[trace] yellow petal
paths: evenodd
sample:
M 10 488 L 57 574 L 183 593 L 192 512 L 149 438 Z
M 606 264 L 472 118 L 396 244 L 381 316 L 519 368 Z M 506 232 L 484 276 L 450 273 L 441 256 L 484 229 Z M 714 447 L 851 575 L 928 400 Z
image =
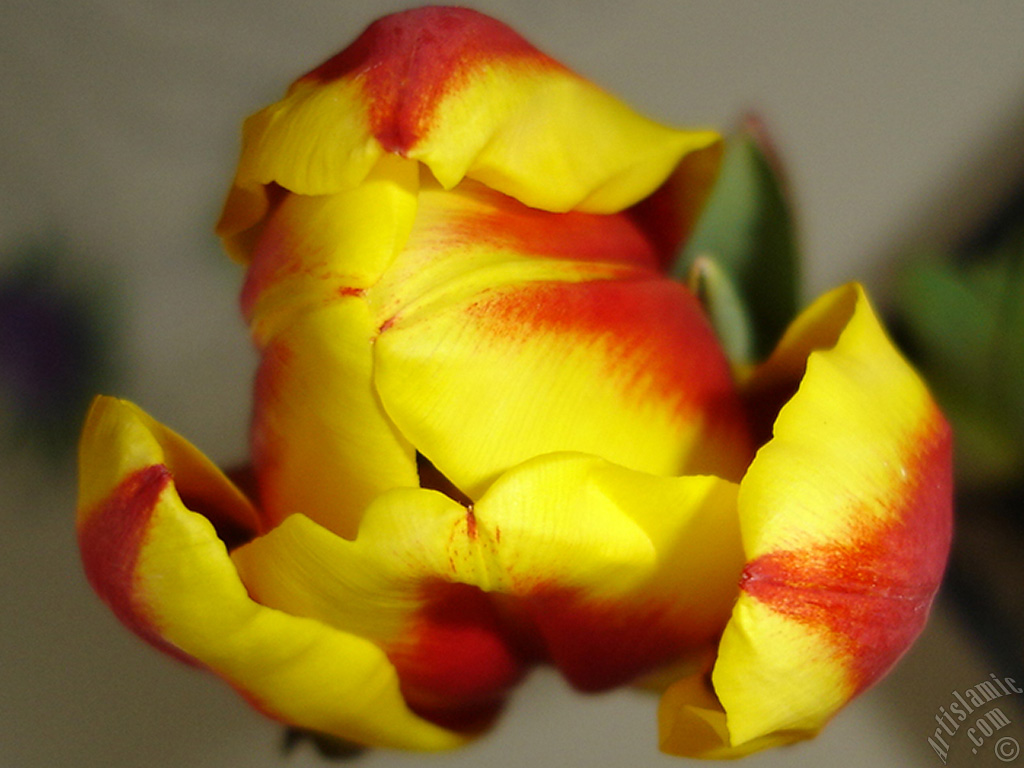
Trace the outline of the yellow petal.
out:
M 383 158 L 360 186 L 344 192 L 321 196 L 285 195 L 263 226 L 254 246 L 242 295 L 242 307 L 258 346 L 267 343 L 275 333 L 303 312 L 321 307 L 344 295 L 354 295 L 376 283 L 399 254 L 409 235 L 417 210 L 418 169 L 415 163 L 392 157 Z
M 787 732 L 776 732 L 746 742 L 736 747 L 730 746 L 730 739 L 725 713 L 703 674 L 694 674 L 678 680 L 667 689 L 661 699 L 658 713 L 660 750 L 670 754 L 697 757 L 704 759 L 729 759 L 742 757 L 761 750 L 789 743 L 794 740 Z
M 437 104 L 436 125 L 408 154 L 426 164 L 442 184 L 450 188 L 464 177 L 478 180 L 533 207 L 551 211 L 617 212 L 638 202 L 662 184 L 685 155 L 709 148 L 719 141 L 718 133 L 708 130 L 681 131 L 668 128 L 639 115 L 618 100 L 572 73 L 558 68 L 536 73 L 525 67 L 510 66 L 504 71 L 497 68 L 486 76 L 471 79 L 458 94 Z
M 182 437 L 150 417 L 132 403 L 108 397 L 97 397 L 91 406 L 79 448 L 78 525 L 84 525 L 89 518 L 127 477 L 152 465 L 154 455 L 198 499 L 202 500 L 204 510 L 216 523 L 218 527 L 233 536 L 251 537 L 262 531 L 262 523 L 258 514 L 244 494 L 221 474 L 213 463 Z
M 735 485 L 712 477 L 660 478 L 630 471 L 587 455 L 559 454 L 534 459 L 504 475 L 474 507 L 468 509 L 432 490 L 396 490 L 380 496 L 367 512 L 355 541 L 342 540 L 299 514 L 288 519 L 271 533 L 233 552 L 248 589 L 262 602 L 369 638 L 386 650 L 398 669 L 407 699 L 434 720 L 451 723 L 469 713 L 490 713 L 529 663 L 546 659 L 556 664 L 578 687 L 593 690 L 614 686 L 704 651 L 718 635 L 731 609 L 742 560 L 735 511 Z M 480 602 L 486 592 L 494 601 Z
M 537 628 L 546 656 L 578 689 L 595 691 L 633 682 L 666 666 L 699 659 L 714 642 L 731 610 L 742 561 L 736 513 L 736 486 L 720 478 L 695 476 L 666 478 L 627 469 L 592 456 L 553 453 L 527 462 L 499 478 L 475 508 L 477 536 L 493 542 L 494 559 L 502 566 L 490 573 L 490 589 L 516 596 L 515 609 Z
M 414 224 L 401 253 L 367 294 L 381 325 L 394 323 L 396 315 L 429 310 L 431 300 L 448 300 L 452 292 L 449 284 L 457 278 L 469 293 L 485 292 L 493 282 L 552 280 L 609 279 L 628 276 L 639 270 L 642 275 L 651 276 L 657 268 L 659 256 L 646 235 L 629 214 L 597 215 L 574 212 L 556 214 L 531 208 L 471 180 L 447 192 L 434 181 L 424 180 L 420 188 Z M 483 273 L 499 269 L 499 275 Z
M 478 180 L 533 207 L 556 211 L 575 209 L 604 213 L 626 209 L 654 191 L 688 153 L 706 150 L 720 140 L 715 131 L 676 131 L 650 121 L 533 48 L 509 28 L 472 10 L 455 8 L 422 8 L 388 16 L 375 22 L 350 47 L 297 81 L 283 100 L 252 116 L 245 124 L 242 158 L 218 231 L 245 258 L 241 234 L 258 222 L 270 207 L 265 185 L 275 184 L 302 195 L 332 194 L 358 185 L 385 151 L 423 162 L 447 189 L 467 178 Z
M 726 360 L 697 302 L 684 287 L 656 272 L 657 254 L 627 215 L 554 214 L 534 210 L 472 182 L 448 193 L 426 184 L 421 191 L 417 219 L 407 245 L 382 280 L 366 293 L 383 328 L 375 346 L 375 382 L 386 411 L 403 435 L 459 488 L 475 499 L 498 474 L 531 457 L 555 451 L 587 452 L 634 469 L 657 474 L 708 472 L 738 479 L 750 456 L 745 420 Z
M 418 486 L 414 447 L 396 430 L 382 408 L 373 386 L 373 343 L 378 327 L 363 296 L 342 294 L 326 306 L 300 315 L 279 332 L 263 351 L 256 382 L 252 435 L 253 459 L 264 515 L 275 523 L 299 511 L 345 537 L 354 537 L 364 508 L 384 489 Z
M 128 627 L 163 650 L 216 672 L 265 713 L 290 724 L 366 744 L 425 749 L 449 748 L 461 744 L 466 738 L 426 722 L 409 711 L 401 697 L 394 668 L 374 644 L 306 618 L 291 616 L 260 605 L 249 597 L 222 542 L 208 518 L 187 509 L 181 497 L 196 498 L 200 509 L 223 498 L 241 498 L 196 450 L 153 422 L 128 403 L 102 398 L 92 409 L 81 443 L 82 487 L 78 531 L 86 572 L 96 590 Z M 173 475 L 168 463 L 189 468 L 180 478 Z
M 461 585 L 454 579 L 475 546 L 468 533 L 473 513 L 434 490 L 404 489 L 382 494 L 367 511 L 356 541 L 344 540 L 300 514 L 291 516 L 272 532 L 232 553 L 248 589 L 261 603 L 323 622 L 367 639 L 384 650 L 398 671 L 404 697 L 415 710 L 434 721 L 464 730 L 478 730 L 494 719 L 512 685 L 519 680 L 526 667 L 504 630 L 494 607 L 480 590 Z
M 784 381 L 802 370 L 801 353 L 812 347 L 798 391 L 777 416 L 773 439 L 760 451 L 740 485 L 739 508 L 747 564 L 741 583 L 741 594 L 722 639 L 711 680 L 727 724 L 728 740 L 711 750 L 716 754 L 747 751 L 758 739 L 794 741 L 812 736 L 850 699 L 884 676 L 922 629 L 944 568 L 951 535 L 951 457 L 949 429 L 922 382 L 889 342 L 859 287 L 849 286 L 824 297 L 807 311 L 754 381 Z M 662 710 L 663 737 L 669 751 L 693 755 L 679 739 L 665 735 L 683 731 L 691 718 L 677 690 L 673 711 Z
M 515 282 L 522 275 L 494 270 L 473 274 L 468 280 L 491 283 L 488 291 L 475 293 L 456 283 L 448 286 L 455 298 L 445 305 L 437 300 L 429 311 L 398 319 L 381 333 L 376 345 L 375 381 L 386 411 L 405 436 L 463 491 L 474 498 L 504 470 L 532 456 L 567 450 L 594 454 L 637 470 L 664 475 L 707 471 L 737 478 L 748 455 L 745 426 L 726 365 L 696 302 L 681 286 L 659 277 L 615 280 L 541 280 Z

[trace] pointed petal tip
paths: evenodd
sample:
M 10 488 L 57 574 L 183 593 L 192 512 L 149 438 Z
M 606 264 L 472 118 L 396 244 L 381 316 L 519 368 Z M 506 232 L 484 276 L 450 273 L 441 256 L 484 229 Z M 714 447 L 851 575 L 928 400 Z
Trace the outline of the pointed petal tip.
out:
M 842 707 L 885 675 L 920 634 L 941 579 L 951 540 L 952 503 L 950 430 L 923 383 L 887 338 L 861 287 L 852 284 L 828 294 L 803 313 L 764 368 L 775 378 L 795 380 L 797 388 L 775 419 L 774 436 L 758 453 L 740 485 L 739 506 L 747 564 L 740 582 L 740 595 L 722 638 L 712 677 L 715 706 L 727 727 L 728 744 L 738 749 L 762 740 L 806 738 L 821 729 Z M 691 717 L 682 696 L 665 716 L 670 724 Z M 691 748 L 674 736 L 679 749 Z
M 90 582 L 119 619 L 141 638 L 182 661 L 204 667 L 225 679 L 261 712 L 286 723 L 370 745 L 431 751 L 458 747 L 475 735 L 451 731 L 423 719 L 407 707 L 394 666 L 373 642 L 314 620 L 274 610 L 253 600 L 241 581 L 219 532 L 207 517 L 191 510 L 181 496 L 188 489 L 236 497 L 228 480 L 187 443 L 127 401 L 99 397 L 90 410 L 82 442 L 83 492 L 78 529 L 84 566 Z
M 714 130 L 674 130 L 647 119 L 533 47 L 505 25 L 469 9 L 429 8 L 399 13 L 374 23 L 348 48 L 295 82 L 283 99 L 246 120 L 241 161 L 218 230 L 232 254 L 245 261 L 246 232 L 261 220 L 270 204 L 262 187 L 276 183 L 297 194 L 329 194 L 358 185 L 385 152 L 419 160 L 449 190 L 464 178 L 474 178 L 533 207 L 554 211 L 618 212 L 652 194 L 689 155 L 702 154 L 721 140 Z M 682 174 L 702 188 L 688 194 L 677 230 L 689 228 L 695 207 L 712 180 L 700 162 Z

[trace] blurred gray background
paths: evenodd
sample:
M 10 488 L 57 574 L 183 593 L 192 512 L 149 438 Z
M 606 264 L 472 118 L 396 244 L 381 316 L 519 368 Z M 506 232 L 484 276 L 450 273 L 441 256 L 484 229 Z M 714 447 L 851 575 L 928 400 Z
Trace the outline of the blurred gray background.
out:
M 46 253 L 54 286 L 98 304 L 115 346 L 108 387 L 143 406 L 224 464 L 243 458 L 253 356 L 235 309 L 241 271 L 221 253 L 211 230 L 233 170 L 242 118 L 282 94 L 289 81 L 350 42 L 373 17 L 410 5 L 359 0 L 177 0 L 8 0 L 0 10 L 0 278 L 32 247 Z M 748 2 L 491 0 L 473 5 L 510 23 L 535 44 L 659 120 L 730 128 L 750 109 L 764 117 L 787 163 L 805 248 L 807 296 L 856 275 L 885 300 L 891 263 L 912 248 L 954 240 L 981 219 L 1022 176 L 1024 125 L 1024 2 L 933 0 L 929 2 Z M 219 681 L 165 659 L 124 631 L 92 594 L 81 575 L 73 535 L 74 477 L 71 460 L 23 443 L 9 401 L 0 404 L 0 581 L 0 768 L 311 766 L 324 764 L 307 746 L 282 757 L 280 728 L 254 714 Z M 749 766 L 933 766 L 941 763 L 927 743 L 940 706 L 997 670 L 969 644 L 966 632 L 940 609 L 924 638 L 894 675 L 846 710 L 816 742 L 748 760 Z M 656 752 L 655 700 L 627 692 L 594 698 L 576 696 L 543 671 L 527 682 L 494 735 L 459 754 L 436 757 L 381 752 L 361 757 L 363 766 L 668 766 L 682 762 Z M 989 744 L 975 755 L 962 735 L 950 765 L 998 765 Z M 1007 731 L 1024 740 L 1024 712 L 1018 707 Z

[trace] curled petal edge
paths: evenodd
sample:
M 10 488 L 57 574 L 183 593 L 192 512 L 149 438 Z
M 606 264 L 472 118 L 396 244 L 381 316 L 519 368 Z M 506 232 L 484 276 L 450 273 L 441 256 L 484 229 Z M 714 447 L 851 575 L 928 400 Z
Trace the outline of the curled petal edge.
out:
M 344 540 L 300 514 L 294 514 L 268 534 L 232 553 L 245 585 L 262 603 L 368 637 L 398 659 L 408 698 L 427 703 L 437 693 L 436 712 L 443 692 L 451 710 L 503 697 L 522 671 L 515 656 L 531 666 L 540 657 L 556 665 L 577 688 L 595 692 L 633 681 L 640 674 L 702 655 L 711 647 L 730 612 L 743 560 L 735 511 L 737 485 L 711 476 L 661 477 L 633 471 L 586 454 L 555 453 L 533 458 L 507 472 L 470 508 L 426 488 L 394 489 L 378 497 L 366 512 L 356 540 Z M 490 618 L 472 598 L 484 595 L 498 613 Z M 536 635 L 520 634 L 531 627 Z
M 252 601 L 210 519 L 185 507 L 182 496 L 199 509 L 228 500 L 241 513 L 248 506 L 240 492 L 194 448 L 127 402 L 100 397 L 91 409 L 82 438 L 80 456 L 80 500 L 77 527 L 85 572 L 97 592 L 126 626 L 163 651 L 217 673 L 266 715 L 296 726 L 368 745 L 434 751 L 459 746 L 469 738 L 429 723 L 410 712 L 400 694 L 396 672 L 381 650 L 370 642 L 306 618 L 291 616 Z M 173 468 L 185 468 L 180 477 Z
M 675 130 L 649 120 L 532 47 L 504 25 L 467 9 L 425 9 L 387 16 L 369 27 L 350 47 L 294 83 L 284 98 L 251 116 L 244 125 L 241 161 L 217 229 L 231 255 L 247 262 L 255 228 L 269 210 L 274 186 L 305 195 L 333 194 L 359 185 L 386 153 L 421 161 L 447 189 L 468 177 L 536 208 L 560 212 L 578 210 L 593 213 L 612 213 L 628 208 L 650 195 L 678 169 L 702 188 L 687 195 L 702 200 L 712 180 L 703 164 L 682 164 L 687 155 L 705 154 L 717 167 L 721 138 L 714 130 Z M 430 24 L 444 24 L 444 34 L 430 28 Z
M 722 638 L 712 672 L 675 682 L 665 693 L 659 711 L 661 749 L 672 754 L 712 758 L 737 757 L 765 747 L 813 737 L 848 701 L 878 681 L 898 660 L 921 631 L 942 576 L 951 540 L 951 440 L 949 428 L 918 376 L 891 345 L 860 287 L 852 284 L 825 295 L 798 318 L 773 355 L 749 381 L 750 392 L 783 392 L 796 380 L 799 388 L 778 414 L 773 437 L 758 454 L 739 487 L 740 522 L 747 563 L 738 600 Z

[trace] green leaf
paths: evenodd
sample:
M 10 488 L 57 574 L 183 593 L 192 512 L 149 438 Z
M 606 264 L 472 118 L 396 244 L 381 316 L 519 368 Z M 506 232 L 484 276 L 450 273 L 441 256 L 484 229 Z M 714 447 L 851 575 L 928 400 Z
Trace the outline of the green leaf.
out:
M 998 401 L 1006 408 L 1007 414 L 1017 426 L 1016 439 L 1024 442 L 1024 350 L 1024 238 L 1016 237 L 993 260 L 980 265 L 976 278 L 980 289 L 994 308 L 995 326 L 992 347 Z
M 692 265 L 688 281 L 690 288 L 701 302 L 729 359 L 734 363 L 741 364 L 751 362 L 753 342 L 749 317 L 737 290 L 731 279 L 713 259 L 701 256 L 697 258 Z
M 1017 236 L 992 253 L 963 264 L 923 262 L 908 267 L 901 279 L 899 317 L 911 343 L 910 351 L 954 425 L 957 441 L 957 463 L 962 479 L 971 485 L 986 486 L 1019 481 L 1024 467 L 1024 279 L 1024 240 Z
M 798 258 L 792 216 L 777 163 L 766 148 L 763 133 L 752 120 L 743 129 L 727 140 L 721 171 L 697 226 L 675 268 L 675 275 L 681 279 L 686 278 L 699 256 L 710 257 L 730 279 L 750 319 L 752 353 L 758 359 L 768 355 L 797 311 L 799 302 Z
M 991 356 L 991 340 L 994 334 L 995 318 L 992 305 L 976 292 L 971 282 L 949 264 L 923 263 L 909 269 L 900 285 L 901 314 L 916 348 L 921 364 L 956 390 L 974 391 L 981 375 L 988 378 Z

